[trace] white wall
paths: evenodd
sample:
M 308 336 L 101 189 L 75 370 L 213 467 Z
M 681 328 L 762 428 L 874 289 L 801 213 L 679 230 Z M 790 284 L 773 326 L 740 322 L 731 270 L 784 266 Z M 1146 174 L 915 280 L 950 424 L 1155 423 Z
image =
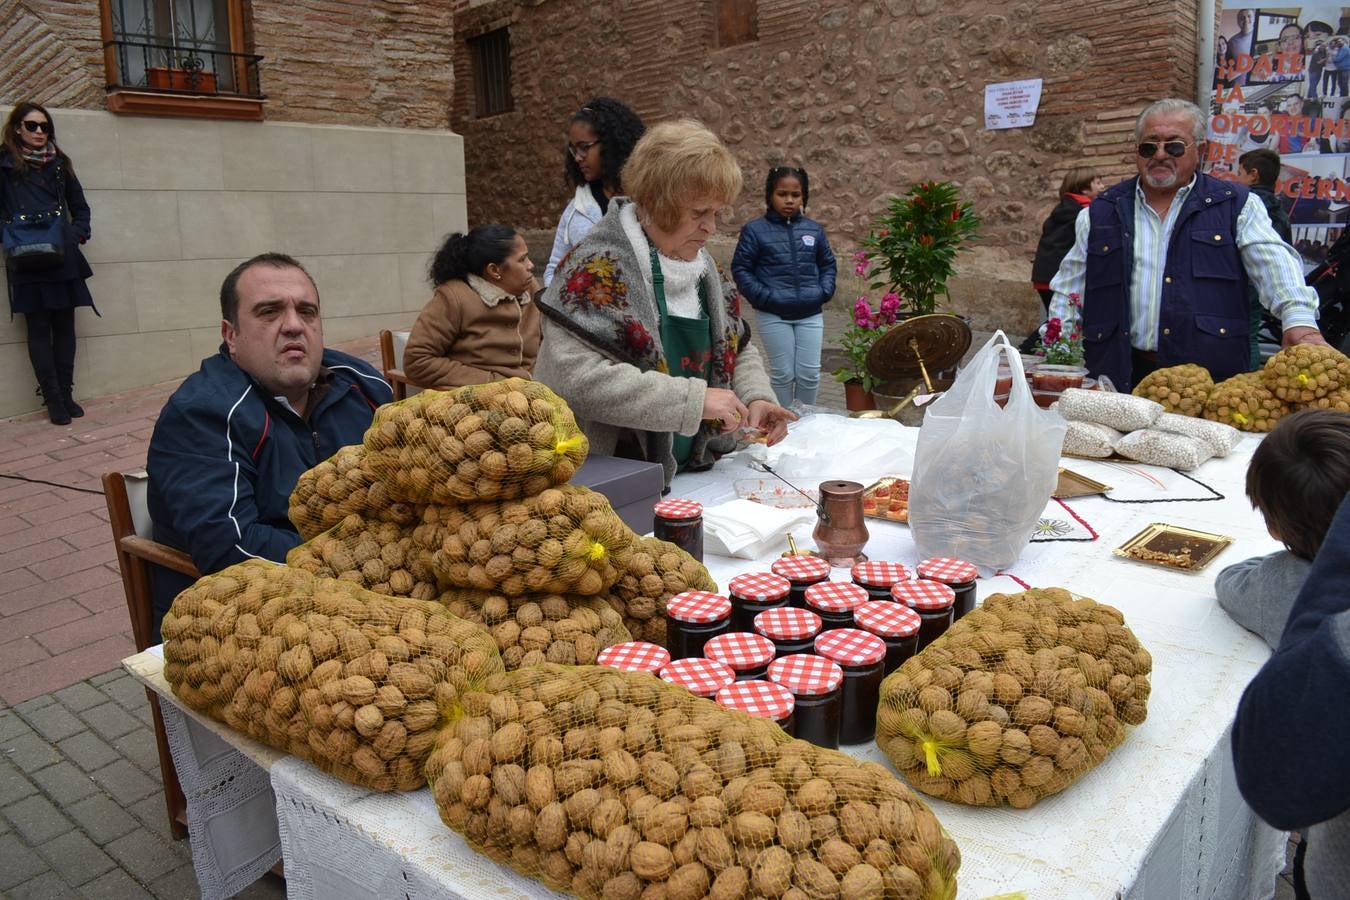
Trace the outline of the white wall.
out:
M 293 254 L 308 268 L 319 286 L 326 341 L 332 343 L 372 334 L 385 327 L 408 328 L 431 293 L 425 276 L 429 259 L 446 233 L 467 228 L 462 137 L 450 132 L 117 116 L 105 112 L 53 109 L 60 145 L 71 157 L 91 207 L 93 238 L 83 248 L 95 274 L 87 283 L 103 318 L 84 308 L 77 313 L 76 397 L 99 396 L 187 375 L 219 347 L 219 284 L 233 266 L 256 253 L 272 250 Z M 0 317 L 0 382 L 11 387 L 0 394 L 0 418 L 37 409 L 23 317 Z

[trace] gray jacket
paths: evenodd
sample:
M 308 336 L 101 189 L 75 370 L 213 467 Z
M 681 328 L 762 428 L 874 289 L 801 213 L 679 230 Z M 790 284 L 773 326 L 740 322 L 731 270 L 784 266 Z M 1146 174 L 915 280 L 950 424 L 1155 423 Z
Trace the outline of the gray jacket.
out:
M 1264 557 L 1256 557 L 1228 566 L 1217 577 L 1215 587 L 1219 604 L 1238 624 L 1261 637 L 1273 649 L 1277 647 L 1298 593 L 1307 577 L 1311 563 L 1286 551 L 1280 551 Z

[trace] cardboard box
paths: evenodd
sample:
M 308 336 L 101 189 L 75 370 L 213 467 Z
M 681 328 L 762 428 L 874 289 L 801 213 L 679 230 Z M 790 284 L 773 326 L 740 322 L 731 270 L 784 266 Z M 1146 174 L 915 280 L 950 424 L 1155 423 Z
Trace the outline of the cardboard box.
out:
M 572 484 L 582 485 L 605 495 L 624 522 L 638 534 L 644 535 L 653 531 L 653 506 L 660 500 L 664 484 L 663 467 L 659 464 L 607 456 L 590 455 L 571 480 Z

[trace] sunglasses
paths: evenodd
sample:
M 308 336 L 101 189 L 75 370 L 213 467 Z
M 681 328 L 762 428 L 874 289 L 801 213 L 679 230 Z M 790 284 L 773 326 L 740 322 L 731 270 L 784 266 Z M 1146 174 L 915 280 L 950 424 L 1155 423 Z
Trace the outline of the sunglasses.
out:
M 1184 155 L 1191 144 L 1180 140 L 1174 140 L 1160 143 L 1151 141 L 1142 142 L 1137 145 L 1137 153 L 1142 158 L 1151 158 L 1155 156 L 1160 145 L 1168 157 L 1178 158 Z
M 575 159 L 581 161 L 592 148 L 602 142 L 598 140 L 573 144 L 569 143 L 566 148 L 567 152 Z
M 26 120 L 22 122 L 23 129 L 31 133 L 41 132 L 50 134 L 52 127 L 49 122 Z

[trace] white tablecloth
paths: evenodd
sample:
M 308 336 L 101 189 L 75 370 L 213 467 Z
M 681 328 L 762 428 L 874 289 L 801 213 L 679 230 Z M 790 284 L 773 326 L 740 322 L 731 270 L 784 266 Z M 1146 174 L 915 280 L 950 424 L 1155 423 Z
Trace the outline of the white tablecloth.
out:
M 1094 496 L 1068 502 L 1101 538 L 1092 543 L 1032 543 L 1007 574 L 1033 586 L 1059 585 L 1118 607 L 1155 660 L 1149 718 L 1101 765 L 1064 791 L 1027 810 L 971 808 L 930 799 L 935 812 L 961 848 L 960 894 L 969 898 L 1024 890 L 1029 898 L 1266 898 L 1283 863 L 1285 836 L 1259 822 L 1236 793 L 1227 733 L 1241 690 L 1269 654 L 1262 642 L 1233 623 L 1213 600 L 1213 577 L 1225 564 L 1278 549 L 1242 492 L 1246 467 L 1257 441 L 1249 437 L 1229 458 L 1209 462 L 1192 474 L 1224 496 L 1216 501 L 1125 504 Z M 377 796 L 324 775 L 304 761 L 269 757 L 290 897 L 410 897 L 553 896 L 540 886 L 478 855 L 440 824 L 427 791 Z M 814 417 L 768 455 L 775 468 L 807 487 L 827 478 L 851 477 L 865 482 L 885 473 L 909 475 L 917 432 L 889 422 Z M 1110 551 L 1154 520 L 1231 535 L 1235 543 L 1202 572 L 1190 575 L 1114 557 Z M 736 478 L 766 478 L 733 456 L 709 472 L 678 475 L 672 493 L 713 503 L 732 498 Z M 912 564 L 918 561 L 907 527 L 870 519 L 869 556 Z M 720 585 L 741 571 L 765 568 L 781 547 L 754 561 L 710 557 L 705 561 Z M 1011 576 L 982 580 L 978 596 L 1019 589 Z M 1065 464 L 1109 484 L 1113 477 L 1083 461 L 1065 460 Z M 887 761 L 874 744 L 851 749 L 860 757 Z M 800 546 L 812 546 L 809 527 L 795 534 Z M 142 680 L 164 692 L 163 679 L 144 674 Z M 1117 481 L 1148 473 L 1116 469 Z M 138 656 L 132 671 L 154 667 Z

